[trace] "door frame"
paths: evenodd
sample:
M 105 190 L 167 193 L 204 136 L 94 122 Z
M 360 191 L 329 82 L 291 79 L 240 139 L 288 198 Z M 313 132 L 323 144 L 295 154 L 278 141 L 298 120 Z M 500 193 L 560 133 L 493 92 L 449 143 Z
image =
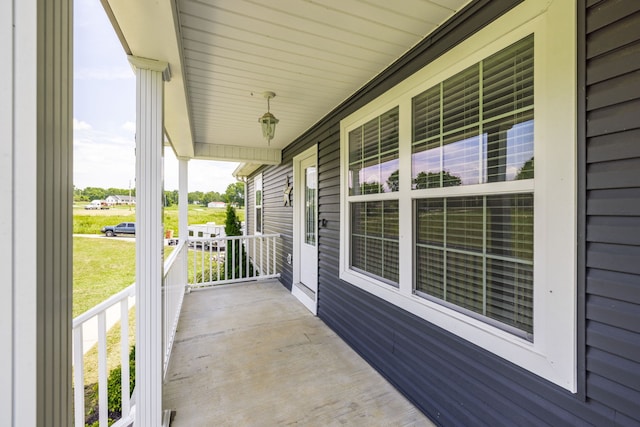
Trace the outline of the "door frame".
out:
M 305 176 L 301 167 L 301 162 L 312 156 L 315 156 L 316 174 L 316 183 L 319 184 L 318 163 L 318 155 L 317 144 L 297 155 L 293 159 L 293 231 L 293 252 L 292 256 L 293 272 L 292 294 L 315 315 L 317 315 L 317 306 L 319 286 L 316 280 L 316 290 L 312 299 L 301 285 L 300 274 L 302 262 L 300 258 L 302 233 L 301 229 L 303 221 L 300 203 L 304 203 L 305 197 Z M 316 222 L 316 244 L 315 249 L 316 269 L 318 264 L 318 227 Z M 315 194 L 316 216 L 318 213 L 318 186 Z

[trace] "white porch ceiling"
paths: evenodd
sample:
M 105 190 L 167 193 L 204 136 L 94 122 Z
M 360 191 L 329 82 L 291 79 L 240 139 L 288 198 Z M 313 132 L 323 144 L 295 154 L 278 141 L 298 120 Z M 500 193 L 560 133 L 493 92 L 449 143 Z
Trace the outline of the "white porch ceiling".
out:
M 166 86 L 166 130 L 178 155 L 245 162 L 272 163 L 281 150 L 463 7 L 469 0 L 277 0 L 269 1 L 251 0 L 102 0 L 129 54 L 169 62 L 173 78 Z M 271 111 L 280 121 L 269 151 L 257 120 L 267 109 L 263 91 L 274 91 L 277 95 L 271 102 Z

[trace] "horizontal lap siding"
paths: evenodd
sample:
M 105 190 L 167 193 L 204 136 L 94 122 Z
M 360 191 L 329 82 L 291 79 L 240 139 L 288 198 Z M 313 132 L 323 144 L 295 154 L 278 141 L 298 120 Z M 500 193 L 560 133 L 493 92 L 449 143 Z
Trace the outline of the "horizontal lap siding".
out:
M 319 196 L 319 218 L 328 221 L 319 231 L 319 297 L 318 316 L 430 418 L 442 425 L 490 426 L 563 425 L 630 426 L 640 424 L 640 360 L 640 333 L 639 329 L 640 283 L 640 171 L 638 68 L 640 62 L 638 2 L 583 0 L 578 5 L 589 8 L 586 15 L 587 89 L 586 158 L 586 248 L 584 273 L 586 285 L 585 318 L 577 321 L 585 326 L 585 345 L 586 371 L 585 396 L 574 395 L 488 352 L 339 279 L 340 241 L 340 120 L 366 104 L 517 3 L 477 1 L 450 23 L 344 103 L 284 151 L 282 166 L 264 168 L 265 210 L 265 232 L 280 232 L 284 237 L 279 263 L 283 285 L 291 286 L 291 269 L 282 258 L 292 250 L 292 209 L 282 207 L 281 198 L 285 175 L 291 174 L 293 157 L 312 145 L 318 144 Z
M 598 402 L 614 410 L 621 423 L 640 422 L 640 2 L 609 0 L 595 3 L 588 7 L 586 15 L 586 120 L 586 151 L 587 157 L 586 180 L 586 320 L 586 393 L 589 400 Z
M 608 425 L 613 417 L 613 411 L 602 405 L 595 404 L 588 406 L 574 396 L 501 359 L 343 281 L 338 279 L 339 249 L 339 215 L 337 222 L 329 221 L 326 228 L 320 229 L 319 316 L 373 366 L 433 420 L 445 425 L 503 426 L 524 425 Z M 325 132 L 326 137 L 319 145 L 320 190 L 319 194 L 320 218 L 332 215 L 334 206 L 339 206 L 340 185 L 332 177 L 339 176 L 340 158 L 334 154 L 340 147 L 339 127 L 336 123 L 333 132 Z M 323 210 L 324 205 L 332 209 L 328 214 Z
M 289 289 L 291 289 L 292 281 L 292 266 L 287 263 L 287 255 L 293 253 L 292 232 L 293 213 L 292 206 L 284 206 L 284 191 L 287 184 L 293 185 L 293 174 L 291 162 L 280 166 L 267 168 L 263 170 L 263 224 L 265 234 L 280 234 L 280 238 L 277 244 L 276 262 L 277 270 L 281 275 L 281 282 Z

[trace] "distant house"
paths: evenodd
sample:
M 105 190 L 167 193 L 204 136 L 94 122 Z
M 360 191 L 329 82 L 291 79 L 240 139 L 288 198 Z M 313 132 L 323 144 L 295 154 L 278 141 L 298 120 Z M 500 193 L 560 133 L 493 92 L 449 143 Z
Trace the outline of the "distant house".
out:
M 226 203 L 224 202 L 219 202 L 215 201 L 213 202 L 209 202 L 207 206 L 209 208 L 224 208 L 226 207 Z
M 122 195 L 113 195 L 106 198 L 106 202 L 110 205 L 134 205 L 136 204 L 135 197 Z

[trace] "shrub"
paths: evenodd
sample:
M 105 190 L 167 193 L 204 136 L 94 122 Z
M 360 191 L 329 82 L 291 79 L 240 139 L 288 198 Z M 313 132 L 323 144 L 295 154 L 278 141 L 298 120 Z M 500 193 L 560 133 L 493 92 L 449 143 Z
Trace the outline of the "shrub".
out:
M 116 412 L 121 413 L 122 409 L 122 405 L 121 392 L 122 394 L 121 380 L 122 370 L 120 365 L 110 371 L 108 378 L 108 407 L 109 413 Z M 129 385 L 130 393 L 132 393 L 135 385 L 135 346 L 132 347 L 129 354 L 129 362 L 130 376 Z
M 246 266 L 247 253 L 243 245 L 238 241 L 227 240 L 226 244 L 225 265 L 225 275 L 226 279 L 239 278 L 253 275 L 253 266 L 250 262 L 248 272 Z M 226 212 L 225 232 L 227 236 L 242 236 L 241 224 L 236 214 L 235 208 L 228 204 Z
M 108 397 L 108 411 L 109 425 L 113 424 L 117 419 L 121 418 L 122 412 L 122 401 L 121 396 L 122 392 L 121 381 L 122 370 L 120 365 L 109 372 L 107 383 Z M 131 395 L 135 386 L 135 346 L 132 346 L 129 355 L 129 363 L 130 375 L 129 384 L 130 391 Z M 85 425 L 89 427 L 94 427 L 99 425 L 97 408 L 93 408 L 90 412 Z M 92 392 L 94 396 L 98 396 L 98 384 L 94 384 Z
M 211 269 L 210 271 L 207 264 L 204 269 L 199 271 L 196 275 L 196 283 L 204 283 L 211 282 L 219 280 L 218 275 L 218 268 L 215 261 L 211 265 Z M 224 262 L 218 261 L 220 274 L 224 277 L 225 267 Z

